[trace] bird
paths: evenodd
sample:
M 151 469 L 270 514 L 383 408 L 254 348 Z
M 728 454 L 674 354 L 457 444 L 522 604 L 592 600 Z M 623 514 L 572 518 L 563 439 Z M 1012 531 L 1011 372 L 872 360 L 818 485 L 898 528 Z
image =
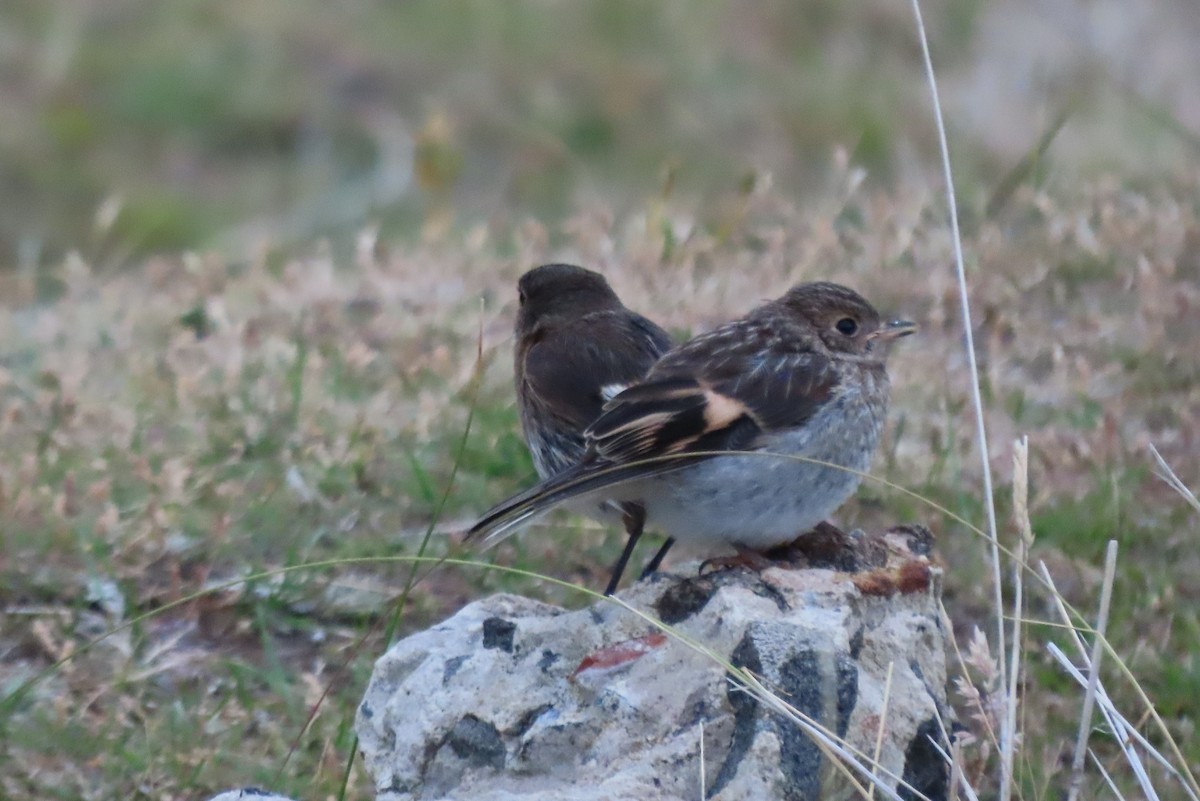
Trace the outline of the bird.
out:
M 707 550 L 755 554 L 795 540 L 830 515 L 855 492 L 880 440 L 891 393 L 886 363 L 893 341 L 916 332 L 916 324 L 903 320 L 886 321 L 866 299 L 848 287 L 825 281 L 799 284 L 741 317 L 669 350 L 639 382 L 612 397 L 584 432 L 585 452 L 576 463 L 493 507 L 469 530 L 466 538 L 488 548 L 561 503 L 600 498 L 642 505 L 646 521 L 672 538 Z
M 519 307 L 515 322 L 514 381 L 523 435 L 540 479 L 548 479 L 574 466 L 585 454 L 584 430 L 600 415 L 606 402 L 645 376 L 650 367 L 674 344 L 669 334 L 651 320 L 626 308 L 602 274 L 575 265 L 558 263 L 539 266 L 523 274 L 517 285 Z M 644 511 L 637 502 L 620 503 L 603 500 L 579 505 L 577 510 L 605 522 L 623 522 L 629 537 L 613 570 L 605 594 L 613 594 L 644 528 Z M 672 543 L 669 539 L 646 567 L 646 574 L 656 569 Z

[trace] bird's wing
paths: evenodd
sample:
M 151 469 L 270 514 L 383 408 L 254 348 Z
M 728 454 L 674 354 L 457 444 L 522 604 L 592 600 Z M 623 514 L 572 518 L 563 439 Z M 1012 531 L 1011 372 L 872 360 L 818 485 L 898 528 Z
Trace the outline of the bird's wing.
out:
M 588 443 L 602 460 L 618 464 L 679 454 L 734 450 L 753 446 L 761 433 L 803 425 L 836 390 L 837 375 L 828 356 L 812 348 L 802 336 L 780 336 L 778 320 L 774 326 L 744 322 L 725 327 L 675 350 L 661 360 L 644 381 L 613 398 L 587 432 Z
M 593 313 L 571 322 L 551 336 L 537 336 L 525 352 L 523 376 L 526 391 L 537 399 L 543 408 L 577 430 L 582 430 L 599 416 L 606 401 L 645 376 L 647 371 L 672 344 L 667 332 L 640 315 L 623 309 Z
M 633 480 L 661 474 L 721 452 L 753 448 L 762 433 L 804 424 L 837 389 L 837 375 L 827 356 L 806 346 L 803 337 L 781 336 L 777 326 L 759 327 L 744 321 L 717 330 L 672 351 L 657 363 L 645 380 L 616 396 L 587 431 L 590 447 L 582 462 L 495 506 L 474 525 L 466 539 L 481 541 L 486 548 L 499 542 L 551 508 L 582 495 Z

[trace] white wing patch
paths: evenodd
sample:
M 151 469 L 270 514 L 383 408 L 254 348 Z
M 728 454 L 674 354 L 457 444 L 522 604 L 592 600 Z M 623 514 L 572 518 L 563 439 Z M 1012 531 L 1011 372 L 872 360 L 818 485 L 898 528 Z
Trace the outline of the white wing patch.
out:
M 707 433 L 727 427 L 744 415 L 749 414 L 749 410 L 743 402 L 710 389 L 704 391 L 705 401 L 704 416 Z
M 614 383 L 602 386 L 600 392 L 602 398 L 605 403 L 612 400 L 616 396 L 628 388 L 627 384 Z

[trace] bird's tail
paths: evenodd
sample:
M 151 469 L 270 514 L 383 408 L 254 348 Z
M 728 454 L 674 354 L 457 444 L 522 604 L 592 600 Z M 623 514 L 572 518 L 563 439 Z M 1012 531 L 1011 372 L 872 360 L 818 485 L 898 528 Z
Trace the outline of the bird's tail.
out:
M 484 549 L 494 546 L 513 534 L 532 521 L 561 504 L 599 490 L 613 487 L 650 474 L 664 472 L 664 465 L 645 462 L 623 465 L 601 464 L 593 462 L 575 465 L 500 503 L 485 513 L 466 535 L 464 542 L 477 543 Z

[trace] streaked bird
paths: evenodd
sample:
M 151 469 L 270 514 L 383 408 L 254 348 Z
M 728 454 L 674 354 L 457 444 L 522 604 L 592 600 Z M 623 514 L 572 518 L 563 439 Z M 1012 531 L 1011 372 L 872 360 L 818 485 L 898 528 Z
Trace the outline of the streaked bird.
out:
M 645 376 L 646 372 L 673 343 L 663 328 L 625 307 L 602 274 L 569 264 L 551 264 L 532 269 L 519 278 L 514 375 L 523 433 L 539 476 L 546 480 L 575 466 L 586 453 L 584 430 L 599 417 L 606 402 Z M 605 522 L 623 522 L 629 540 L 613 570 L 606 594 L 614 591 L 644 527 L 644 509 L 635 501 L 617 502 L 599 499 L 576 505 L 575 509 Z M 671 545 L 668 540 L 646 569 L 654 570 Z
M 585 431 L 586 450 L 578 462 L 491 509 L 471 530 L 467 538 L 492 546 L 551 508 L 567 502 L 641 504 L 647 525 L 710 550 L 762 551 L 790 541 L 825 519 L 854 493 L 879 443 L 890 399 L 886 362 L 892 341 L 916 331 L 914 323 L 885 320 L 858 292 L 832 282 L 803 283 L 738 319 L 671 350 L 654 365 L 643 380 L 613 397 Z

